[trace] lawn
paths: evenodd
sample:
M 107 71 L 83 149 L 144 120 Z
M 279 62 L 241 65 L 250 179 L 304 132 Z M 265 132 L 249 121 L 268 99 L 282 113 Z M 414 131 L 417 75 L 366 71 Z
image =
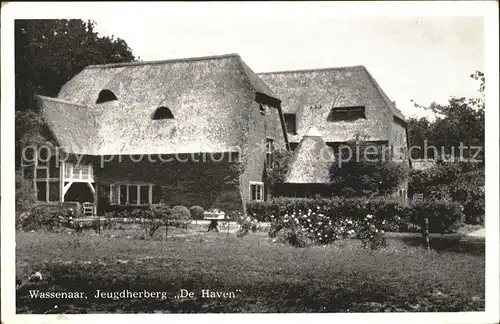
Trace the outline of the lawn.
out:
M 440 250 L 427 252 L 414 241 L 389 238 L 389 247 L 383 251 L 373 251 L 362 249 L 357 241 L 341 241 L 329 246 L 311 246 L 304 248 L 295 248 L 273 243 L 264 232 L 255 233 L 243 238 L 237 238 L 234 232 L 208 233 L 194 229 L 169 231 L 169 237 L 165 242 L 161 228 L 154 239 L 141 239 L 139 229 L 128 228 L 109 230 L 100 235 L 87 231 L 82 234 L 35 232 L 17 232 L 16 269 L 18 278 L 24 278 L 35 270 L 42 273 L 44 280 L 17 293 L 17 313 L 49 313 L 57 304 L 59 312 L 74 313 L 103 313 L 254 312 L 319 312 L 484 311 L 484 246 L 476 245 L 455 250 L 456 241 L 433 242 Z M 127 289 L 131 292 L 156 291 L 165 292 L 166 299 L 143 298 L 111 299 L 95 299 L 94 295 L 97 289 L 107 292 L 119 292 Z M 88 299 L 36 299 L 28 297 L 27 289 L 50 291 L 85 292 Z M 212 298 L 203 298 L 203 289 L 227 294 Z M 173 298 L 182 288 L 194 294 L 190 298 Z

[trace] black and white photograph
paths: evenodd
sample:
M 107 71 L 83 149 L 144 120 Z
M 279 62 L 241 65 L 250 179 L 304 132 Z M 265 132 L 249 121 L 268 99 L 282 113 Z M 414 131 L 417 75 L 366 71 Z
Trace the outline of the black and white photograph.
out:
M 149 314 L 163 314 L 161 322 L 170 321 L 169 314 L 309 314 L 303 320 L 459 323 L 495 323 L 499 322 L 498 221 L 498 2 L 403 2 L 232 2 L 2 3 L 1 201 L 2 241 L 1 291 L 2 323 L 78 320 L 80 315 L 143 314 L 134 320 L 149 320 Z M 203 316 L 185 320 L 205 321 Z M 218 322 L 229 318 L 206 318 Z

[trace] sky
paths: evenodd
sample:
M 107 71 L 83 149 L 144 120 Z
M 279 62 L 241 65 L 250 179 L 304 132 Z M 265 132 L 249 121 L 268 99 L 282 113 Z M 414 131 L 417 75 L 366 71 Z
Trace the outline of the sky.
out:
M 485 64 L 483 18 L 478 16 L 438 16 L 434 15 L 410 16 L 355 16 L 332 14 L 329 7 L 309 9 L 303 6 L 297 10 L 274 10 L 270 13 L 264 10 L 249 12 L 248 7 L 230 5 L 221 10 L 192 4 L 184 6 L 164 7 L 155 11 L 147 10 L 134 12 L 133 17 L 128 14 L 103 14 L 92 17 L 100 34 L 122 38 L 128 43 L 134 54 L 144 61 L 236 53 L 256 72 L 321 68 L 357 65 L 365 65 L 384 90 L 406 117 L 432 116 L 430 112 L 414 107 L 413 101 L 423 106 L 433 102 L 446 103 L 450 96 L 478 97 L 479 82 L 469 78 L 477 69 L 484 72 Z

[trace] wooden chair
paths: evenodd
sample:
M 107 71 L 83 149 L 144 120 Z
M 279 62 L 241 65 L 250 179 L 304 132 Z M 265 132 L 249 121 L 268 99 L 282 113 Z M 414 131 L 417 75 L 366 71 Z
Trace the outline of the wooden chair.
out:
M 90 216 L 90 217 L 94 216 L 94 204 L 89 202 L 83 202 L 83 216 L 85 217 Z

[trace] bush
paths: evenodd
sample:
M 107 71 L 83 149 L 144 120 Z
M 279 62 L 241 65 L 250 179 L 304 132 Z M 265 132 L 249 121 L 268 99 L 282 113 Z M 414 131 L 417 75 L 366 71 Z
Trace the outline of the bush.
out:
M 297 228 L 283 228 L 274 234 L 274 241 L 281 243 L 290 245 L 296 247 L 305 247 L 310 241 L 307 236 L 304 232 Z
M 371 215 L 366 215 L 363 220 L 337 219 L 333 220 L 318 210 L 310 210 L 300 212 L 294 211 L 290 214 L 285 214 L 282 218 L 278 218 L 272 221 L 268 234 L 274 241 L 278 241 L 289 244 L 293 246 L 302 247 L 309 243 L 322 244 L 327 244 L 339 239 L 346 238 L 352 238 L 359 239 L 365 248 L 377 249 L 386 246 L 385 234 L 383 230 L 379 229 L 375 218 Z
M 67 222 L 68 212 L 66 209 L 59 205 L 34 205 L 30 211 L 25 213 L 19 218 L 18 223 L 19 228 L 26 231 L 43 229 L 52 231 L 63 226 Z
M 357 233 L 357 238 L 360 239 L 364 247 L 374 250 L 387 247 L 387 242 L 384 234 L 384 230 L 378 229 L 374 222 L 373 215 L 367 215 L 363 221 L 359 223 L 356 230 L 358 234 Z
M 484 186 L 485 180 L 484 169 L 478 168 L 472 163 L 457 162 L 453 163 L 450 162 L 446 163 L 440 162 L 435 167 L 425 170 L 412 170 L 409 185 L 410 192 L 415 193 L 423 193 L 426 200 L 439 200 L 454 201 L 460 203 L 464 208 L 465 222 L 471 224 L 479 224 L 484 221 L 485 203 Z
M 36 202 L 35 197 L 36 193 L 33 187 L 32 182 L 27 180 L 23 178 L 20 172 L 18 170 L 15 177 L 15 211 L 16 219 L 15 224 L 17 230 L 22 228 L 23 219 L 28 215 L 26 214 L 34 207 Z
M 167 227 L 172 220 L 172 215 L 171 210 L 169 207 L 162 204 L 157 205 L 152 205 L 145 209 L 135 209 L 130 213 L 127 211 L 122 211 L 118 213 L 118 217 L 126 218 L 131 217 L 139 220 L 138 222 L 141 226 L 151 238 L 159 228 L 164 225 Z M 136 222 L 135 219 L 131 221 Z M 168 231 L 168 228 L 165 229 Z
M 451 201 L 453 200 L 452 196 L 450 192 L 450 185 L 442 184 L 444 185 L 438 185 L 429 187 L 425 189 L 425 191 L 424 196 L 426 200 L 442 200 Z
M 363 221 L 367 215 L 373 215 L 377 228 L 387 231 L 414 232 L 418 231 L 426 214 L 429 219 L 431 232 L 440 233 L 449 233 L 454 231 L 460 226 L 464 219 L 461 204 L 445 200 L 436 200 L 412 203 L 408 207 L 393 197 L 362 198 L 340 198 L 336 197 L 331 199 L 287 198 L 279 198 L 261 202 L 252 202 L 246 205 L 248 214 L 257 221 L 281 222 L 287 216 L 299 214 L 307 214 L 310 209 L 315 214 L 321 214 L 321 220 L 314 216 L 311 221 L 330 221 L 335 224 L 347 219 L 353 222 Z
M 242 237 L 248 234 L 250 231 L 254 233 L 257 231 L 258 227 L 258 221 L 248 216 L 245 216 L 240 214 L 238 218 L 236 220 L 240 227 L 237 232 L 237 237 Z
M 193 206 L 189 209 L 190 215 L 192 220 L 203 220 L 203 216 L 204 210 L 202 207 L 198 206 Z
M 485 195 L 484 186 L 485 178 L 484 169 L 462 174 L 450 187 L 450 194 L 453 200 L 459 202 L 464 208 L 464 214 L 466 215 L 465 222 L 469 224 L 480 224 L 484 223 L 485 205 Z
M 350 151 L 341 147 L 337 153 L 338 162 L 332 164 L 330 169 L 331 187 L 333 195 L 343 197 L 371 197 L 382 195 L 392 194 L 402 182 L 407 179 L 409 172 L 409 168 L 407 164 L 393 161 L 387 157 L 387 151 L 380 147 L 377 150 L 376 154 L 371 154 L 368 160 L 368 153 L 375 153 L 372 144 L 359 140 L 357 141 L 352 141 L 346 144 L 350 149 Z
M 170 225 L 178 227 L 187 228 L 188 224 L 191 222 L 190 215 L 190 211 L 187 207 L 178 205 L 172 208 L 171 211 L 172 216 L 171 220 L 169 224 Z
M 437 200 L 433 201 L 429 201 L 413 202 L 410 207 L 411 211 L 411 222 L 422 227 L 425 218 L 428 218 L 429 226 L 429 232 L 434 233 L 452 233 L 461 226 L 464 220 L 465 216 L 463 213 L 463 208 L 460 203 L 443 200 Z

